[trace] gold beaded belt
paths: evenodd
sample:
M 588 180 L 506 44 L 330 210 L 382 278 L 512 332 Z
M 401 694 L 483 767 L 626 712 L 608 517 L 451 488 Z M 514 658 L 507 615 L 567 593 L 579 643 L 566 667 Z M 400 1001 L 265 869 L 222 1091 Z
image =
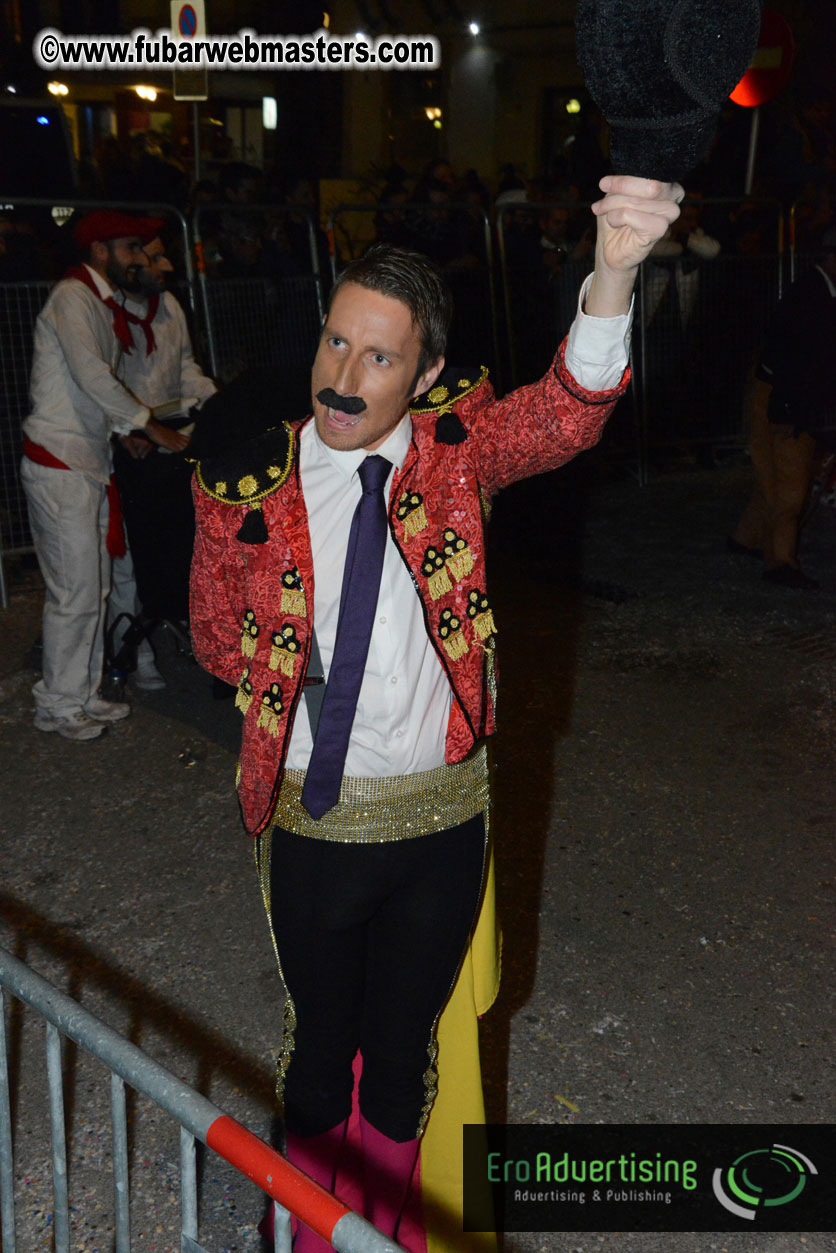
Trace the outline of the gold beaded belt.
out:
M 487 749 L 484 743 L 463 762 L 409 775 L 375 778 L 343 777 L 337 804 L 319 820 L 314 820 L 300 804 L 306 771 L 289 769 L 285 771 L 269 830 L 276 826 L 297 834 L 331 841 L 355 843 L 375 843 L 401 840 L 448 829 L 464 822 L 487 809 L 489 800 Z

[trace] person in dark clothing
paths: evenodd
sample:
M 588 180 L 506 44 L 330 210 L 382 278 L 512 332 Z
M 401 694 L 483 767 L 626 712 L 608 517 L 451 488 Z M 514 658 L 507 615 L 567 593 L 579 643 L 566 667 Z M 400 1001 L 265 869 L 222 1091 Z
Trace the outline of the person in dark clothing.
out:
M 797 552 L 800 521 L 813 476 L 817 443 L 836 444 L 836 229 L 830 227 L 821 240 L 821 261 L 795 282 L 779 304 L 768 327 L 758 381 L 753 387 L 750 442 L 756 481 L 753 496 L 731 540 L 731 549 L 763 553 L 765 562 L 764 579 L 777 585 L 811 590 L 818 586 L 800 567 Z

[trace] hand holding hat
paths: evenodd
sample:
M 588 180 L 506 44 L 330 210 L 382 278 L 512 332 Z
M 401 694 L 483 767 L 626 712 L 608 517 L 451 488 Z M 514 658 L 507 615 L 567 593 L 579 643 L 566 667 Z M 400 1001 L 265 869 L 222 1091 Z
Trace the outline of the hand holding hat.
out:
M 679 215 L 679 204 L 685 194 L 681 185 L 625 175 L 607 175 L 599 182 L 604 197 L 590 207 L 597 220 L 595 270 L 585 303 L 585 311 L 593 316 L 608 317 L 627 311 L 637 268 Z

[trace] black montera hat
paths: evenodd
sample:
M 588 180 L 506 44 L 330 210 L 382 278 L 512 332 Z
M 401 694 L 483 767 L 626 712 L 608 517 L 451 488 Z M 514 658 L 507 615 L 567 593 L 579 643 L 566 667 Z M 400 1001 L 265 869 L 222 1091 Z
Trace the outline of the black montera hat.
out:
M 611 156 L 613 171 L 670 181 L 680 180 L 700 162 L 710 145 L 720 109 L 748 67 L 756 46 L 761 22 L 761 0 L 578 0 L 576 16 L 577 59 L 589 90 L 611 129 Z

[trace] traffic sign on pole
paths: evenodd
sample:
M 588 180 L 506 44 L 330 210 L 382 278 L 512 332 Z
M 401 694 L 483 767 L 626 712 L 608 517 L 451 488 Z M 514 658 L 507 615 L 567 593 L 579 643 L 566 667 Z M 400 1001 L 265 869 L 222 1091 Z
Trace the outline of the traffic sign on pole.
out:
M 204 0 L 170 0 L 171 26 L 172 38 L 177 42 L 191 41 L 206 36 L 206 26 Z M 173 70 L 173 94 L 175 99 L 197 101 L 208 99 L 208 72 L 206 68 L 178 68 Z
M 781 91 L 788 81 L 791 73 L 794 53 L 794 42 L 791 28 L 785 18 L 776 11 L 768 9 L 764 11 L 758 43 L 750 66 L 731 94 L 730 99 L 741 106 L 753 108 L 771 99 Z

